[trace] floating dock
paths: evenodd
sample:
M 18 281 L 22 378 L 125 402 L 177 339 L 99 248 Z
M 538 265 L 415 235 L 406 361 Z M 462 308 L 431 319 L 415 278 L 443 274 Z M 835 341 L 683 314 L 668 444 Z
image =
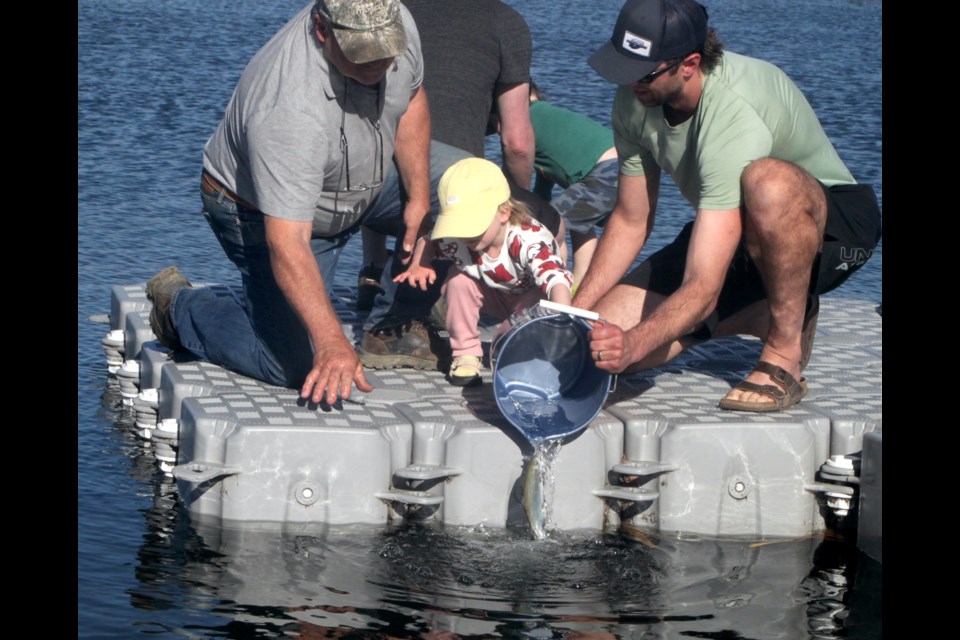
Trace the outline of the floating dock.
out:
M 375 391 L 332 406 L 308 404 L 293 390 L 271 386 L 204 362 L 186 360 L 157 343 L 148 323 L 150 307 L 142 284 L 113 287 L 109 331 L 103 340 L 108 366 L 163 472 L 175 476 L 182 501 L 196 521 L 219 526 L 269 526 L 288 523 L 382 523 L 403 518 L 436 520 L 447 525 L 527 526 L 522 504 L 522 472 L 531 451 L 495 407 L 488 369 L 482 386 L 466 388 L 451 386 L 441 372 L 404 369 L 365 372 Z M 752 369 L 761 349 L 759 340 L 740 337 L 718 339 L 693 348 L 665 366 L 620 378 L 602 411 L 583 433 L 563 445 L 554 463 L 548 522 L 554 530 L 595 530 L 625 524 L 631 531 L 656 530 L 715 536 L 796 537 L 829 529 L 858 534 L 860 548 L 882 563 L 882 319 L 876 303 L 823 297 L 813 356 L 805 372 L 810 393 L 798 406 L 772 414 L 720 411 L 716 402 Z M 330 295 L 347 338 L 358 341 L 364 316 L 354 310 L 353 290 L 337 289 Z M 208 285 L 232 296 L 225 285 Z

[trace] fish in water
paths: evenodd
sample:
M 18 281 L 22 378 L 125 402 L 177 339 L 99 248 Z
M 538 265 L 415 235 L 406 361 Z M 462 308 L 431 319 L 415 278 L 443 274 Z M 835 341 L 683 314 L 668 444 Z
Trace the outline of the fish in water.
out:
M 553 481 L 553 466 L 561 448 L 561 440 L 557 438 L 536 440 L 531 442 L 534 449 L 527 464 L 523 484 L 523 504 L 534 538 L 538 540 L 546 538 L 546 530 L 549 517 L 548 492 L 552 495 Z
M 535 539 L 540 540 L 546 537 L 545 523 L 546 515 L 544 492 L 544 481 L 541 469 L 542 460 L 538 450 L 531 457 L 528 463 L 524 478 L 523 489 L 523 502 L 528 521 Z

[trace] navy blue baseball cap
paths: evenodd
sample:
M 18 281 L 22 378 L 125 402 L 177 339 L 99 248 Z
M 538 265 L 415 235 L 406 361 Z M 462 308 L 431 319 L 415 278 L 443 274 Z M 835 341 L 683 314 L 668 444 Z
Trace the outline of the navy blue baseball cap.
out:
M 662 61 L 681 57 L 701 48 L 706 38 L 708 17 L 706 8 L 693 0 L 627 0 L 620 12 L 611 38 L 587 60 L 593 69 L 611 83 L 622 85 L 633 83 L 656 69 Z

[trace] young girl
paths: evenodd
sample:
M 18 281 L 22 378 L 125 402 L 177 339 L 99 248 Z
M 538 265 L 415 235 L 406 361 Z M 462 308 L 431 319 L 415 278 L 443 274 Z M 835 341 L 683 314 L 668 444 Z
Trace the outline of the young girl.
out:
M 567 269 L 556 239 L 547 228 L 531 217 L 526 205 L 511 198 L 509 186 L 500 168 L 490 161 L 478 158 L 468 158 L 455 163 L 442 176 L 438 189 L 441 210 L 431 236 L 432 244 L 421 238 L 415 250 L 410 268 L 394 280 L 425 288 L 437 278 L 431 264 L 434 257 L 452 260 L 457 269 L 451 269 L 444 285 L 447 309 L 446 322 L 454 358 L 449 375 L 452 385 L 465 386 L 480 382 L 482 349 L 478 325 L 481 310 L 503 320 L 513 313 L 535 305 L 542 298 L 565 304 L 570 304 L 573 276 Z

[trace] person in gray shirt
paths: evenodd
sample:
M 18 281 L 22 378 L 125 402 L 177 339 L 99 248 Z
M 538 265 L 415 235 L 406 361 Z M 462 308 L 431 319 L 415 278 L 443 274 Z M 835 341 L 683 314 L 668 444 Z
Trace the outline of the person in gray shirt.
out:
M 172 348 L 184 348 L 219 365 L 273 384 L 300 388 L 302 397 L 318 402 L 350 397 L 352 385 L 370 392 L 355 350 L 343 333 L 327 294 L 340 252 L 362 223 L 402 237 L 402 247 L 411 251 L 431 205 L 431 178 L 465 154 L 453 153 L 449 159 L 431 157 L 429 108 L 422 84 L 423 66 L 418 32 L 410 13 L 396 0 L 319 0 L 299 12 L 255 55 L 243 73 L 218 128 L 204 148 L 201 190 L 205 216 L 226 253 L 242 273 L 243 296 L 224 295 L 213 288 L 194 288 L 173 266 L 148 282 L 147 293 L 154 305 L 150 323 L 161 342 Z M 444 147 L 437 147 L 432 155 L 443 156 Z M 400 205 L 401 183 L 407 198 Z

